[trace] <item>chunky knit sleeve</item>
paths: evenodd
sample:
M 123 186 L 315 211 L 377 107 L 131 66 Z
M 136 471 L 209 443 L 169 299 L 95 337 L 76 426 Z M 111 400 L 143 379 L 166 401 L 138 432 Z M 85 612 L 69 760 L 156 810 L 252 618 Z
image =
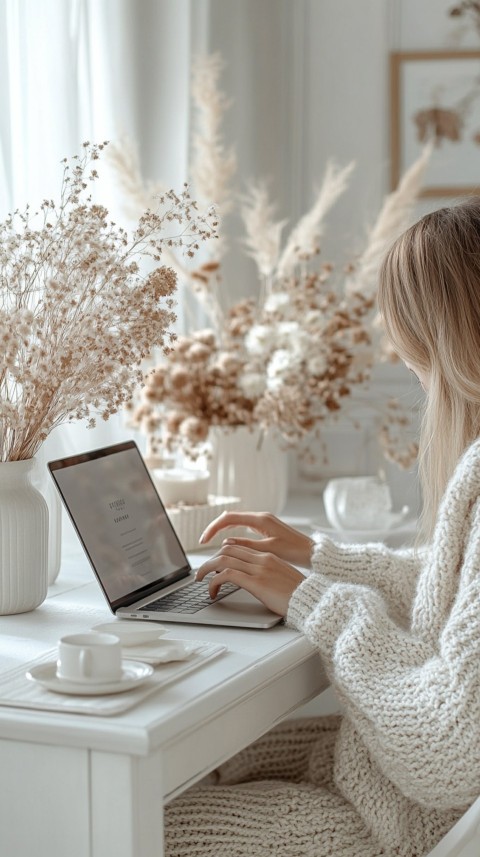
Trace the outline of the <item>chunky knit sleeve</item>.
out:
M 420 569 L 426 557 L 426 550 L 405 549 L 401 550 L 392 550 L 381 544 L 354 545 L 350 544 L 338 544 L 323 535 L 317 535 L 312 557 L 312 568 L 314 572 L 321 573 L 330 579 L 347 583 L 362 584 L 375 589 L 381 594 L 390 613 L 400 621 L 405 623 L 409 619 L 413 597 Z
M 441 532 L 420 589 L 424 602 L 418 607 L 416 595 L 414 610 L 421 619 L 408 630 L 390 614 L 387 602 L 392 593 L 391 585 L 381 588 L 350 581 L 358 573 L 349 571 L 354 555 L 325 543 L 321 547 L 322 564 L 329 565 L 329 574 L 313 573 L 297 588 L 290 601 L 287 622 L 303 632 L 321 654 L 326 670 L 348 717 L 360 734 L 373 759 L 387 777 L 409 798 L 429 808 L 464 807 L 480 794 L 480 512 L 477 504 L 475 514 L 470 519 L 468 536 L 449 536 L 447 528 Z M 366 546 L 363 559 L 375 563 L 374 553 Z M 337 579 L 330 576 L 335 563 Z

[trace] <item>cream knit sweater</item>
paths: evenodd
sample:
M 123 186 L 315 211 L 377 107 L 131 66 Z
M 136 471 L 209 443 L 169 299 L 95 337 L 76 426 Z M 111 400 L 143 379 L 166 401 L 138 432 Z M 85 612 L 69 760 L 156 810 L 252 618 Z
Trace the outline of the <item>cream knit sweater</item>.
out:
M 293 721 L 280 726 L 218 770 L 215 783 L 198 786 L 167 807 L 166 830 L 167 855 L 259 857 L 423 857 L 480 794 L 480 441 L 476 441 L 462 458 L 443 498 L 431 547 L 421 555 L 410 551 L 392 551 L 380 545 L 339 545 L 320 535 L 313 553 L 312 572 L 290 598 L 287 623 L 303 632 L 317 649 L 344 710 L 343 716 Z

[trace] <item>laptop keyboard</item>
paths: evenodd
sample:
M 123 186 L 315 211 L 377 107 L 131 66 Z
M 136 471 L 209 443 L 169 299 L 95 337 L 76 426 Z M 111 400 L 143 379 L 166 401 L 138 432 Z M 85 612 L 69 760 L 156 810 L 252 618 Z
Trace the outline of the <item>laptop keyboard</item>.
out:
M 213 599 L 210 596 L 208 590 L 208 581 L 201 581 L 176 590 L 144 606 L 141 611 L 165 613 L 168 612 L 184 614 L 192 614 L 222 599 L 240 588 L 235 585 L 227 583 L 223 584 L 217 596 Z

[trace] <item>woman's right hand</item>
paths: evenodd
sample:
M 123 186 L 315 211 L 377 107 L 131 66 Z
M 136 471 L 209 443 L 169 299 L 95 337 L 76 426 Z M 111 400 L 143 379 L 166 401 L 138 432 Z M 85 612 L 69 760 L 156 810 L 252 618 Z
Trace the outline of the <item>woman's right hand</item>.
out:
M 274 554 L 287 562 L 306 568 L 310 567 L 314 541 L 305 535 L 279 520 L 275 515 L 269 513 L 237 512 L 224 512 L 206 527 L 200 539 L 200 544 L 207 544 L 213 537 L 226 528 L 239 526 L 246 527 L 260 534 L 263 538 L 243 538 L 235 536 L 231 537 L 226 536 L 224 543 L 246 547 L 255 550 Z

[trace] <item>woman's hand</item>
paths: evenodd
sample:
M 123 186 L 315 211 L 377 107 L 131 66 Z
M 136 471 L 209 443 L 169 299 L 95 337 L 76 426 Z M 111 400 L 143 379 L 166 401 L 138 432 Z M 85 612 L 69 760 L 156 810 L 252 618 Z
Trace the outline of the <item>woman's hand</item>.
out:
M 304 579 L 303 574 L 272 553 L 237 544 L 224 543 L 216 555 L 208 560 L 197 570 L 196 579 L 201 580 L 208 574 L 214 572 L 209 587 L 210 597 L 215 598 L 222 584 L 228 582 L 243 588 L 264 603 L 266 607 L 281 616 L 286 615 L 291 596 L 297 587 Z
M 240 526 L 247 527 L 263 536 L 261 539 L 254 539 L 234 537 L 225 539 L 225 544 L 252 549 L 257 552 L 271 553 L 288 562 L 308 568 L 310 564 L 314 541 L 281 521 L 270 513 L 225 512 L 209 524 L 200 538 L 200 543 L 205 544 L 219 532 L 227 527 Z

